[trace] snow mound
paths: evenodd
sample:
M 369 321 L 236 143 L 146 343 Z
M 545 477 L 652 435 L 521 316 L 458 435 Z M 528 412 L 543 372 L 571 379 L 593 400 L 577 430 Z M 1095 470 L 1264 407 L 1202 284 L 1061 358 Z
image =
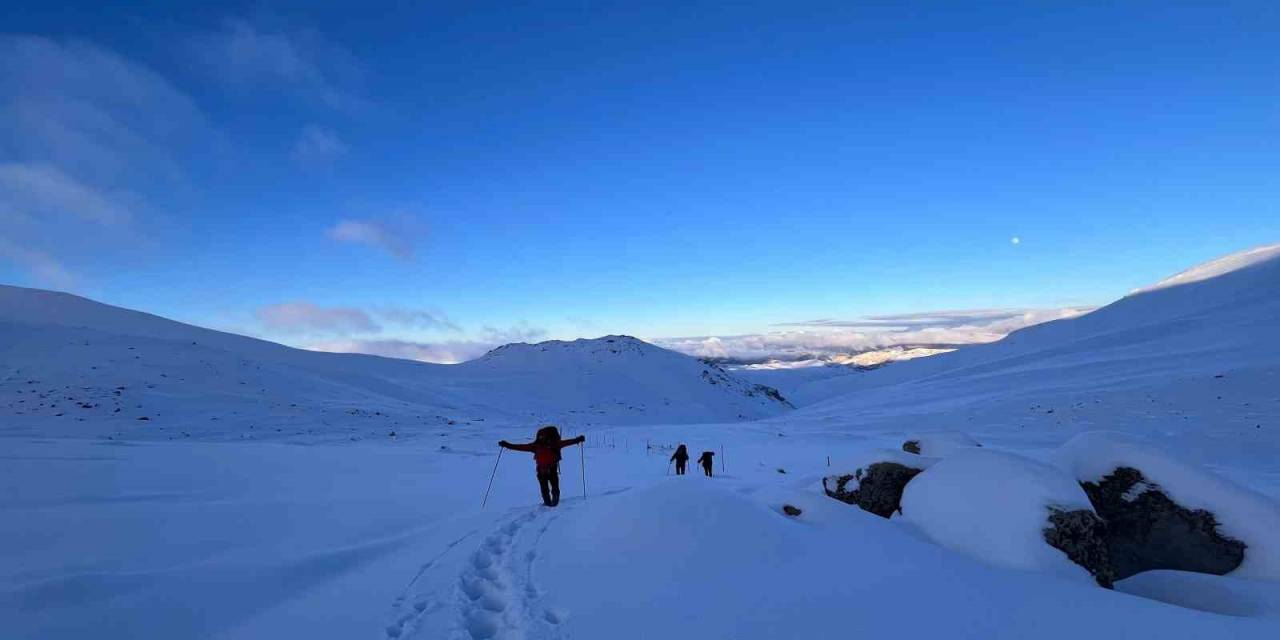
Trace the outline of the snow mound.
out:
M 1153 291 L 1170 287 L 1202 281 L 1255 265 L 1280 256 L 1280 244 L 1270 244 L 1235 253 L 1204 263 L 1183 271 L 1149 286 L 1137 289 L 1131 295 Z
M 1154 570 L 1139 574 L 1116 583 L 1116 590 L 1122 592 L 1181 607 L 1229 616 L 1280 618 L 1280 585 L 1198 573 L 1162 570 Z
M 1051 508 L 1093 511 L 1088 499 L 1079 485 L 1055 467 L 1011 454 L 991 451 L 972 450 L 941 460 L 914 478 L 907 486 L 902 499 L 902 515 L 896 518 L 913 525 L 937 544 L 996 566 L 1039 572 L 1092 581 L 1086 570 L 1070 561 L 1064 553 L 1048 545 L 1043 538 Z
M 903 449 L 909 452 L 936 458 L 945 457 L 983 446 L 966 433 L 955 431 L 936 431 L 909 435 L 904 442 Z
M 1172 500 L 1189 509 L 1203 509 L 1215 514 L 1221 533 L 1246 543 L 1245 559 L 1232 576 L 1280 580 L 1280 504 L 1262 495 L 1200 468 L 1181 461 L 1132 436 L 1108 432 L 1087 432 L 1072 438 L 1054 453 L 1053 461 L 1079 482 L 1097 482 L 1120 466 L 1140 470 L 1147 481 L 1159 486 Z
M 856 474 L 872 464 L 880 462 L 891 462 L 918 469 L 926 469 L 936 463 L 939 459 L 926 455 L 917 455 L 894 449 L 882 448 L 869 448 L 846 453 L 838 456 L 832 460 L 832 468 L 836 469 L 847 470 L 841 474 L 830 474 L 828 475 Z

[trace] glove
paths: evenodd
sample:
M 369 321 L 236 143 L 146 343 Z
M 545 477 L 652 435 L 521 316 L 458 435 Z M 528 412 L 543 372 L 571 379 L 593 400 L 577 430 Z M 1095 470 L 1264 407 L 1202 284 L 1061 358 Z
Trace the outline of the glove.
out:
M 498 442 L 499 446 L 503 448 L 507 448 L 511 445 L 510 444 L 507 440 L 502 440 Z

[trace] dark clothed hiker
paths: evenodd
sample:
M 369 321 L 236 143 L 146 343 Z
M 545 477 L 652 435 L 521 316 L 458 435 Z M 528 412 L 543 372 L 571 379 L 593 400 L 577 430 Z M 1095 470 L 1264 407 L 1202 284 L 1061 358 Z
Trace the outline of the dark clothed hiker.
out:
M 710 451 L 704 451 L 701 456 L 697 461 L 703 467 L 705 475 L 709 477 L 713 476 L 713 460 L 714 452 Z
M 686 470 L 687 463 L 690 457 L 687 451 L 686 445 L 680 444 L 673 455 L 671 456 L 671 460 L 675 462 L 676 475 L 684 475 Z

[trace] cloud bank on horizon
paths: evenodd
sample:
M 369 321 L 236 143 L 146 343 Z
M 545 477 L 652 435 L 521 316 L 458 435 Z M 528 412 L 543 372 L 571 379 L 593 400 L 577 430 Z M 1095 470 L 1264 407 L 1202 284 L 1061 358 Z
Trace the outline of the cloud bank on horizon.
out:
M 1047 309 L 967 310 L 881 315 L 845 320 L 824 319 L 778 325 L 795 328 L 757 334 L 646 339 L 659 346 L 694 356 L 742 364 L 785 363 L 816 365 L 828 362 L 864 364 L 933 354 L 963 346 L 996 341 L 1019 329 L 1054 320 L 1072 318 L 1091 311 L 1094 307 L 1068 307 Z M 369 337 L 383 330 L 374 317 L 407 325 L 404 314 L 420 314 L 433 329 L 449 323 L 425 312 L 397 309 L 366 312 L 351 308 L 320 308 L 304 303 L 269 306 L 259 311 L 259 321 L 270 331 L 330 336 L 301 341 L 297 346 L 319 351 L 367 354 L 445 364 L 452 364 L 474 359 L 501 345 L 516 342 L 535 342 L 549 337 L 546 330 L 523 323 L 504 329 L 486 326 L 473 336 L 423 341 L 391 337 Z M 892 351 L 882 357 L 854 358 L 861 354 Z M 447 324 L 455 331 L 462 331 L 457 325 Z
M 960 310 L 866 316 L 847 320 L 823 319 L 779 324 L 783 330 L 747 335 L 685 337 L 654 340 L 661 346 L 693 355 L 740 363 L 812 361 L 817 363 L 868 352 L 896 349 L 903 350 L 920 347 L 945 350 L 962 346 L 996 341 L 1019 329 L 1049 321 L 1075 317 L 1091 311 L 1094 307 L 1064 307 L 1047 309 Z

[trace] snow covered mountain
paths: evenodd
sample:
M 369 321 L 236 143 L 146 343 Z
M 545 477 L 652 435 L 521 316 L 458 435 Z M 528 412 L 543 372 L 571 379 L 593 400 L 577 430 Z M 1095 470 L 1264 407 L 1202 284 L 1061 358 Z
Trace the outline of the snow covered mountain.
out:
M 1123 637 L 1270 639 L 1280 623 L 1280 423 L 1280 257 L 1219 262 L 1235 267 L 1134 294 L 1087 316 L 1026 329 L 1000 342 L 839 376 L 804 380 L 812 404 L 791 412 L 773 395 L 713 366 L 623 336 L 502 347 L 473 362 L 449 366 L 296 350 L 47 292 L 0 287 L 0 574 L 0 637 L 436 638 L 844 638 L 853 630 L 866 634 L 989 639 Z M 1198 526 L 1166 526 L 1160 535 L 1213 532 L 1235 560 L 1220 571 L 1156 564 L 1167 547 L 1138 548 L 1139 567 L 1110 563 L 1113 590 L 1103 588 L 1101 556 L 1069 552 L 1133 540 L 1081 525 L 1092 547 L 1051 544 L 1046 529 L 1059 516 L 1109 525 L 1153 504 Z M 569 426 L 591 426 L 589 441 L 562 460 L 563 503 L 542 508 L 529 454 L 500 454 L 495 440 L 529 437 L 529 425 L 554 416 Z M 674 444 L 716 453 L 715 476 L 666 474 Z M 872 466 L 889 461 L 911 473 L 890 491 Z M 257 440 L 266 435 L 290 442 L 209 442 L 210 437 Z M 1122 464 L 1144 475 L 1116 486 Z M 863 504 L 888 497 L 895 501 L 881 514 Z M 385 437 L 392 430 L 431 438 Z
M 187 437 L 254 438 L 311 435 L 349 438 L 401 436 L 420 430 L 485 420 L 508 424 L 556 422 L 568 427 L 643 422 L 687 423 L 755 419 L 783 412 L 790 407 L 778 394 L 695 359 L 622 336 L 570 342 L 508 345 L 474 361 L 458 365 L 437 365 L 362 355 L 304 351 L 261 340 L 196 327 L 62 293 L 0 286 L 0 410 L 10 431 L 37 434 L 118 435 L 128 437 Z
M 1076 318 L 1055 321 L 1017 331 L 1001 341 L 892 365 L 867 374 L 821 378 L 784 391 L 805 409 L 787 419 L 819 423 L 840 417 L 866 428 L 892 428 L 909 420 L 908 428 L 962 428 L 978 424 L 989 430 L 1021 430 L 1026 434 L 1123 426 L 1126 430 L 1212 440 L 1246 449 L 1257 441 L 1277 442 L 1270 434 L 1280 430 L 1269 418 L 1280 408 L 1280 397 L 1269 391 L 1280 387 L 1280 343 L 1274 339 L 1280 329 L 1280 244 L 1221 258 Z

